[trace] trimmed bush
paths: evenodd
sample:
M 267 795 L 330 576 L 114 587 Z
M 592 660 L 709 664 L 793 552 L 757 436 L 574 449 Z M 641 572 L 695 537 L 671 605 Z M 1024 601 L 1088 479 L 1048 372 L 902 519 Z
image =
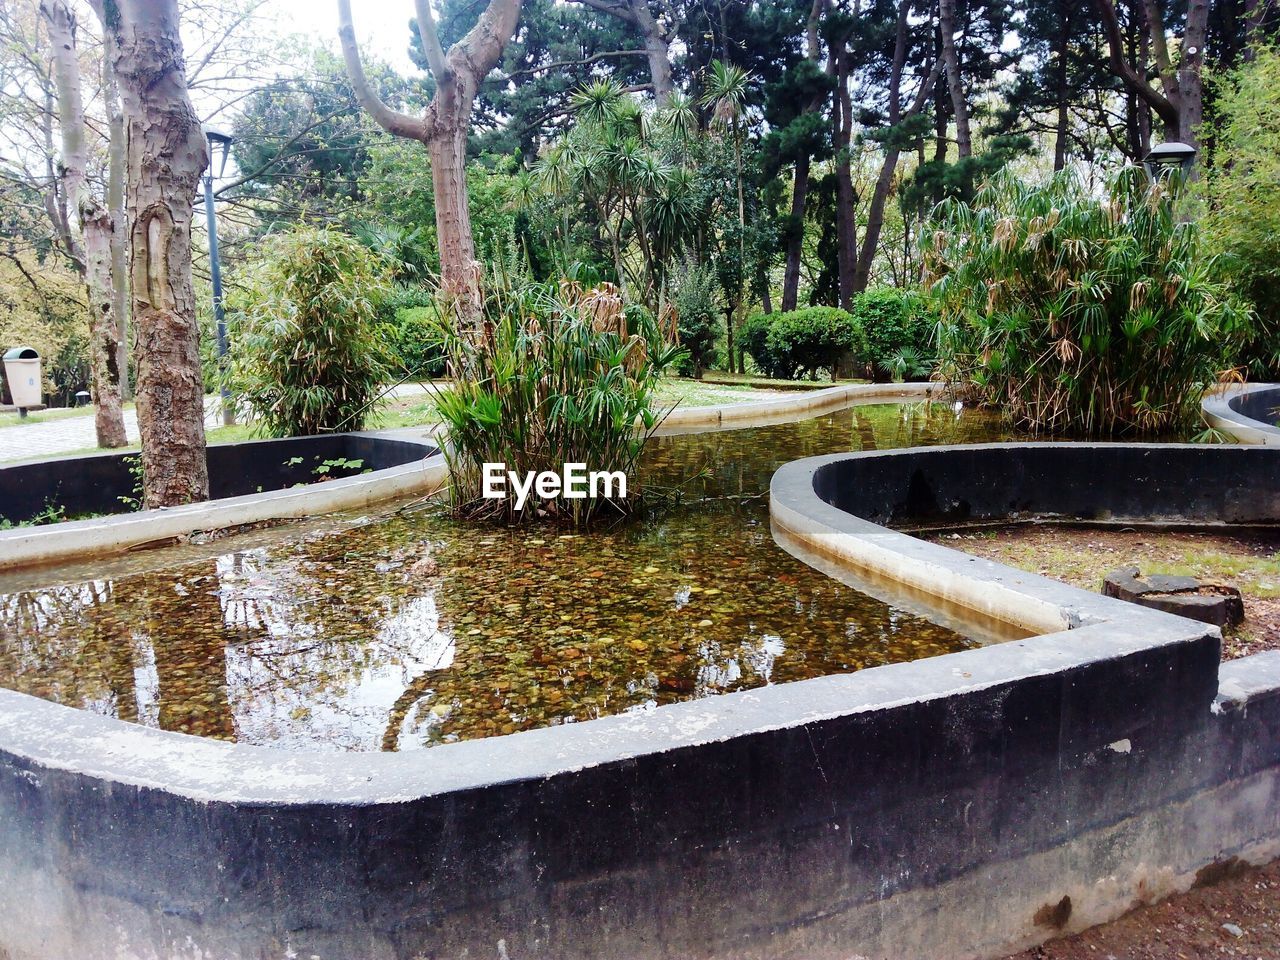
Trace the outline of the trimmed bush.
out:
M 801 376 L 814 377 L 820 370 L 828 371 L 833 378 L 851 376 L 858 360 L 866 354 L 868 346 L 861 324 L 849 312 L 829 307 L 815 307 L 786 313 L 753 316 L 744 323 L 740 333 L 743 348 L 766 375 L 778 379 L 794 379 Z
M 1101 197 L 1070 169 L 1037 187 L 1007 172 L 996 177 L 968 204 L 944 200 L 922 240 L 926 281 L 941 312 L 939 351 L 945 374 L 1031 430 L 1104 436 L 1184 430 L 1198 420 L 1201 395 L 1234 356 L 1247 316 L 1218 277 L 1217 259 L 1201 255 L 1198 225 L 1178 217 L 1168 180 L 1152 183 L 1141 168 L 1125 167 Z
M 917 291 L 884 287 L 866 291 L 856 296 L 852 311 L 865 334 L 867 351 L 857 359 L 866 364 L 869 377 L 879 382 L 927 379 L 935 363 L 933 344 L 937 319 L 925 297 Z

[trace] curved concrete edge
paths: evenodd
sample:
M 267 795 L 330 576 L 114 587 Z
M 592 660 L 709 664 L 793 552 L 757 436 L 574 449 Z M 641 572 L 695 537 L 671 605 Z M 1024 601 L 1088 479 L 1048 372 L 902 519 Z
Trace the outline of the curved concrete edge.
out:
M 1264 398 L 1276 408 L 1280 408 L 1280 384 L 1241 384 L 1218 389 L 1206 394 L 1202 401 L 1202 412 L 1207 423 L 1212 427 L 1230 435 L 1240 443 L 1254 445 L 1280 446 L 1280 427 L 1252 418 L 1238 408 L 1251 397 L 1260 400 Z
M 958 607 L 1038 635 L 1109 622 L 1126 621 L 1137 616 L 1141 622 L 1163 623 L 1168 629 L 1181 619 L 1163 613 L 1152 619 L 1146 609 L 1078 589 L 1047 578 L 911 536 L 857 517 L 822 500 L 814 490 L 814 475 L 825 466 L 855 457 L 910 456 L 915 450 L 836 454 L 793 461 L 775 472 L 770 489 L 771 526 L 776 540 L 790 553 L 809 563 L 816 557 L 849 569 L 854 575 L 901 585 L 914 595 L 927 597 L 945 607 Z M 958 448 L 970 451 L 1008 449 L 1006 444 L 976 444 L 959 448 L 929 447 L 931 454 Z M 1032 447 L 1055 447 L 1061 444 L 1023 444 Z
M 23 527 L 0 532 L 0 570 L 59 563 L 153 544 L 163 545 L 175 538 L 268 521 L 294 519 L 360 508 L 395 498 L 435 492 L 448 482 L 448 468 L 434 443 L 414 435 L 371 432 L 360 436 L 421 442 L 423 460 L 366 474 L 277 491 L 202 502 L 174 508 L 166 508 L 32 527 Z
M 691 407 L 676 406 L 668 410 L 655 431 L 657 436 L 770 426 L 816 416 L 822 413 L 836 411 L 856 404 L 878 401 L 925 401 L 943 397 L 945 386 L 937 383 L 885 384 L 849 384 L 811 391 L 794 396 L 734 404 Z
M 653 710 L 439 746 L 416 752 L 340 754 L 237 744 L 146 727 L 0 688 L 0 760 L 6 753 L 43 768 L 69 771 L 99 781 L 161 791 L 195 801 L 279 807 L 321 804 L 350 807 L 397 803 L 519 783 L 531 783 L 763 733 L 800 729 L 832 719 L 973 694 L 1028 677 L 1066 673 L 1178 643 L 1197 643 L 1215 629 L 1145 610 L 1152 616 L 1036 637 L 915 661 L 894 664 L 664 706 Z M 1151 632 L 1156 617 L 1165 629 Z

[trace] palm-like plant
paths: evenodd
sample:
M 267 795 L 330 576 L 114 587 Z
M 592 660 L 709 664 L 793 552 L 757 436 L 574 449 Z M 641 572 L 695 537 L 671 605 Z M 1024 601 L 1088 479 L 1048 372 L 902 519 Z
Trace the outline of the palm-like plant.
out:
M 1003 408 L 1019 423 L 1036 430 L 1107 435 L 1184 429 L 1197 416 L 1200 395 L 1232 357 L 1246 315 L 1217 278 L 1218 261 L 1200 254 L 1198 227 L 1179 218 L 1167 183 L 1152 183 L 1140 168 L 1127 167 L 1114 178 L 1106 196 L 1097 198 L 1073 171 L 1064 171 L 1042 186 L 1028 184 L 1009 171 L 1001 173 L 979 191 L 972 204 L 944 200 L 921 240 L 926 283 L 940 308 L 939 343 L 943 371 L 952 379 L 972 386 L 984 399 Z
M 746 211 L 742 155 L 741 123 L 753 77 L 749 72 L 737 66 L 718 60 L 711 62 L 701 103 L 711 108 L 714 124 L 731 135 L 734 148 L 739 228 L 739 262 L 745 264 Z M 741 358 L 735 359 L 733 324 L 727 327 L 728 350 L 731 368 L 736 361 L 741 369 Z M 745 298 L 741 290 L 734 306 L 734 313 L 739 313 Z

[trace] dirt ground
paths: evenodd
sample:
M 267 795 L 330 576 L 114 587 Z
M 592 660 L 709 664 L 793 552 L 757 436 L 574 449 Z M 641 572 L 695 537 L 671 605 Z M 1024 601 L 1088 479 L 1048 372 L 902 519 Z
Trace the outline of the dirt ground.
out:
M 1045 525 L 1009 527 L 990 531 L 938 535 L 934 538 L 946 545 L 1097 591 L 1106 573 L 1121 566 L 1137 565 L 1143 573 L 1185 574 L 1232 584 L 1242 591 L 1247 619 L 1239 629 L 1226 633 L 1223 654 L 1226 660 L 1280 647 L 1280 531 L 1252 533 L 1154 532 L 1146 530 L 1118 531 Z M 1280 960 L 1280 861 L 1259 870 L 1252 870 L 1136 910 L 1115 922 L 1014 955 L 1006 960 L 1196 960 L 1227 957 Z
M 1251 870 L 1213 885 L 1201 887 L 1151 906 L 1142 907 L 1111 923 L 1018 954 L 1005 960 L 1204 960 L 1227 957 L 1273 960 L 1280 957 L 1280 863 L 1274 863 L 1260 870 Z
M 946 545 L 1097 592 L 1105 575 L 1115 569 L 1136 564 L 1143 574 L 1184 574 L 1239 587 L 1244 600 L 1246 621 L 1240 628 L 1226 632 L 1223 655 L 1226 660 L 1280 648 L 1280 531 L 1235 532 L 1231 533 L 1101 529 L 1051 525 L 1022 525 L 970 532 L 937 534 L 934 539 Z

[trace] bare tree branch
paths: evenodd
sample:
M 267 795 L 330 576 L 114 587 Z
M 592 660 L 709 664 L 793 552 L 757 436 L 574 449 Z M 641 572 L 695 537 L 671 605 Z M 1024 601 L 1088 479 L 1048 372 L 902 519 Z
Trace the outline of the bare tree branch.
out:
M 365 74 L 355 36 L 350 4 L 350 0 L 337 0 L 339 15 L 339 34 L 343 55 L 356 97 L 362 106 L 381 127 L 398 136 L 421 141 L 427 139 L 428 131 L 424 121 L 391 109 L 377 95 Z

